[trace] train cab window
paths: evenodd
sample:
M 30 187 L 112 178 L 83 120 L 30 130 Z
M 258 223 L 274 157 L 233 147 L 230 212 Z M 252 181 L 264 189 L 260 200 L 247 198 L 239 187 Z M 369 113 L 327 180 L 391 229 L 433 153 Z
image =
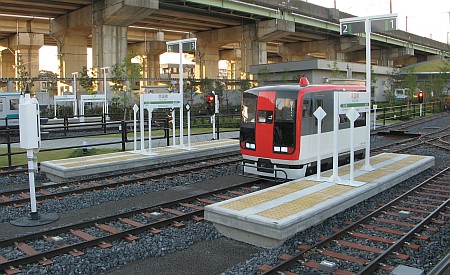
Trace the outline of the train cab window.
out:
M 307 114 L 310 117 L 312 115 L 310 111 L 310 101 L 306 99 L 304 101 L 303 99 L 302 113 L 302 117 L 305 118 Z
M 250 93 L 244 93 L 243 96 L 242 103 L 242 107 L 241 122 L 244 123 L 254 123 L 256 118 L 256 117 L 257 95 Z
M 259 110 L 258 111 L 258 122 L 261 123 L 266 123 L 271 124 L 273 120 L 273 111 Z
M 242 100 L 241 119 L 240 135 L 241 147 L 249 149 L 245 145 L 253 146 L 252 149 L 255 149 L 256 137 L 255 131 L 256 127 L 256 111 L 257 101 L 258 97 L 256 93 L 244 92 Z

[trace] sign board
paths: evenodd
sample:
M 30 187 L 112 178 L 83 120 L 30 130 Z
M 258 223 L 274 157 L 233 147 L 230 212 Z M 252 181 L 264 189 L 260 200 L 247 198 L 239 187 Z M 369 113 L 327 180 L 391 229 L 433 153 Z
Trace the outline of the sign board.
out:
M 350 35 L 362 33 L 365 33 L 365 20 L 358 20 L 358 18 L 351 18 L 347 21 L 345 20 L 341 20 L 340 27 L 340 35 Z M 395 30 L 397 29 L 397 17 L 395 16 L 380 19 L 372 18 L 374 19 L 369 19 L 372 32 L 385 32 Z
M 60 101 L 58 102 L 67 101 L 74 101 L 76 100 L 74 95 L 62 95 L 60 96 L 54 96 L 54 101 Z
M 100 101 L 104 101 L 104 95 L 102 94 L 95 94 L 93 95 L 81 95 L 81 100 L 84 101 L 89 102 Z
M 339 114 L 345 114 L 351 109 L 349 108 L 354 108 L 358 112 L 369 112 L 370 108 L 370 98 L 369 93 L 365 92 L 338 92 L 339 106 Z
M 177 93 L 161 93 L 157 94 L 141 94 L 141 101 L 144 105 L 144 107 L 155 109 L 160 108 L 181 108 L 182 106 L 182 101 L 181 94 Z
M 183 42 L 182 45 L 182 52 L 186 53 L 190 53 L 195 52 L 196 48 L 196 42 L 194 41 L 190 41 L 192 42 Z M 178 53 L 179 51 L 179 44 L 167 44 L 167 52 L 173 52 Z

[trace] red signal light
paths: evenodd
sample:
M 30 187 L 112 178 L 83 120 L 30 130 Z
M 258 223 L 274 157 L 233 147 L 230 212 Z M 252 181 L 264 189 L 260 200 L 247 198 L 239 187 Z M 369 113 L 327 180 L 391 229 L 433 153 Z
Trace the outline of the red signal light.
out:
M 215 113 L 215 96 L 214 94 L 210 94 L 206 96 L 207 105 L 206 108 L 209 114 L 212 115 Z
M 424 93 L 421 91 L 420 91 L 417 96 L 418 96 L 418 101 L 419 103 L 423 103 L 423 101 Z

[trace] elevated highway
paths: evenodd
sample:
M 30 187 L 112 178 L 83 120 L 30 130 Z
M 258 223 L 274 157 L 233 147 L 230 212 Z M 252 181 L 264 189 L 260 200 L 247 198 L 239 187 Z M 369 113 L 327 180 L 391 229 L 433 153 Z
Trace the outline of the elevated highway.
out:
M 218 77 L 217 61 L 223 59 L 231 62 L 231 78 L 248 74 L 250 65 L 316 59 L 323 59 L 353 62 L 365 62 L 365 36 L 341 37 L 339 33 L 339 19 L 354 16 L 336 10 L 322 7 L 302 1 L 262 0 L 255 1 L 217 0 L 101 0 L 0 0 L 0 48 L 2 52 L 2 68 L 0 77 L 11 77 L 18 76 L 11 65 L 16 65 L 19 52 L 32 77 L 38 73 L 37 62 L 38 49 L 44 45 L 57 45 L 62 76 L 69 77 L 72 72 L 80 71 L 87 59 L 86 47 L 93 47 L 93 65 L 99 67 L 110 66 L 123 60 L 132 47 L 137 54 L 144 55 L 147 59 L 146 77 L 159 77 L 159 55 L 165 51 L 165 41 L 197 36 L 198 42 L 195 54 L 196 77 Z M 386 66 L 402 66 L 450 55 L 448 45 L 401 31 L 372 34 L 372 64 Z

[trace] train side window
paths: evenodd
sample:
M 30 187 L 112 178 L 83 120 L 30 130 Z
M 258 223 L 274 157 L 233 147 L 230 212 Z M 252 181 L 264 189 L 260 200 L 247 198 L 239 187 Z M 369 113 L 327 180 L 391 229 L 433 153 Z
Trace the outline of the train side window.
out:
M 258 122 L 261 123 L 266 123 L 271 124 L 273 120 L 273 111 L 259 110 L 258 111 Z
M 19 108 L 19 99 L 11 99 L 10 102 L 10 110 L 18 110 Z
M 3 112 L 4 107 L 3 106 L 3 99 L 0 99 L 0 112 Z
M 308 113 L 309 105 L 309 100 L 303 100 L 302 115 L 303 118 L 306 117 L 307 111 Z

